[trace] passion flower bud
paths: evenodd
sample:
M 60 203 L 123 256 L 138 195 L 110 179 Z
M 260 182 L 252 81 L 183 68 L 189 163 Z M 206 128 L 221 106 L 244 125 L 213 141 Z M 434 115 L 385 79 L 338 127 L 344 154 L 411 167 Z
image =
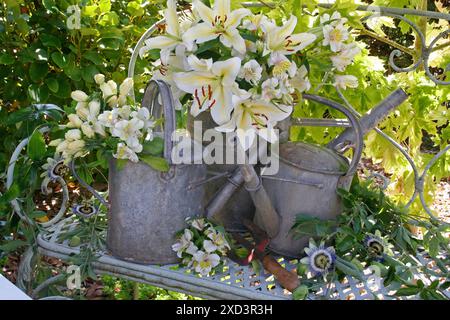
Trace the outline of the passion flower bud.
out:
M 73 91 L 71 94 L 72 99 L 78 102 L 86 102 L 88 99 L 89 98 L 87 94 L 80 90 L 75 90 L 77 91 Z
M 52 140 L 49 144 L 49 146 L 51 146 L 55 147 L 62 143 L 63 141 L 63 139 L 54 139 L 56 140 Z
M 87 103 L 85 102 L 78 102 L 75 109 L 76 110 L 76 114 L 78 115 L 80 119 L 85 120 L 87 120 L 88 114 L 89 116 L 89 111 L 87 108 Z
M 99 85 L 103 84 L 105 81 L 105 76 L 102 74 L 96 74 L 94 77 L 95 82 Z
M 67 149 L 68 143 L 67 141 L 63 141 L 59 143 L 56 148 L 56 152 L 60 153 L 65 151 Z

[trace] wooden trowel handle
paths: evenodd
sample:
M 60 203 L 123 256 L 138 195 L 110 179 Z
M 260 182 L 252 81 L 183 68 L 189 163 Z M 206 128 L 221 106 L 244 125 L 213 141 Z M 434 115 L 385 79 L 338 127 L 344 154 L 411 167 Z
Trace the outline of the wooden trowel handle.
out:
M 262 260 L 263 267 L 270 273 L 274 275 L 275 279 L 279 282 L 281 286 L 291 292 L 292 292 L 300 285 L 300 281 L 296 273 L 288 271 L 284 268 L 270 255 L 266 255 Z

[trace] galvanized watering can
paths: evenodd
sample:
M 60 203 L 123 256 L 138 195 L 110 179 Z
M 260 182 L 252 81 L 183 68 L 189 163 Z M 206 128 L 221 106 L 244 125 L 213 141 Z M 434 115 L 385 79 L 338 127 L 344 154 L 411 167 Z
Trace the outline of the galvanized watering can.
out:
M 306 214 L 323 219 L 335 219 L 341 212 L 341 202 L 336 192 L 337 188 L 349 189 L 350 185 L 362 153 L 363 145 L 363 135 L 378 124 L 391 110 L 401 104 L 407 97 L 405 92 L 400 89 L 395 91 L 379 105 L 370 111 L 360 120 L 348 109 L 337 103 L 314 95 L 305 94 L 303 98 L 320 103 L 343 113 L 349 121 L 335 121 L 327 119 L 306 119 L 300 124 L 324 126 L 328 125 L 349 127 L 338 137 L 328 144 L 328 148 L 300 142 L 287 142 L 281 144 L 278 156 L 279 162 L 279 172 L 273 176 L 264 175 L 264 169 L 259 176 L 251 165 L 243 165 L 240 170 L 233 175 L 232 179 L 244 183 L 252 198 L 256 207 L 254 222 L 267 232 L 271 239 L 269 247 L 273 252 L 290 257 L 298 257 L 309 238 L 294 239 L 291 229 L 298 214 Z M 336 151 L 351 146 L 354 150 L 351 162 Z M 214 217 L 214 210 L 206 210 L 210 217 Z M 226 190 L 231 186 L 224 186 L 224 198 L 226 198 Z M 222 207 L 219 200 L 214 206 Z
M 172 164 L 171 157 L 173 145 L 171 136 L 176 127 L 174 106 L 169 86 L 161 81 L 151 81 L 145 91 L 141 107 L 147 107 L 157 119 L 164 111 L 164 157 L 170 165 L 170 170 L 166 172 L 158 172 L 142 162 L 136 163 L 129 162 L 119 170 L 115 160 L 110 161 L 109 176 L 109 202 L 107 242 L 107 249 L 115 256 L 122 259 L 139 263 L 152 264 L 161 264 L 176 263 L 178 259 L 171 246 L 175 241 L 175 233 L 186 227 L 185 218 L 203 214 L 205 206 L 204 188 L 195 186 L 196 182 L 206 180 L 206 167 L 201 164 L 177 165 Z M 96 198 L 101 197 L 94 191 Z M 160 97 L 162 106 L 158 101 Z M 81 181 L 83 185 L 88 187 L 85 183 Z

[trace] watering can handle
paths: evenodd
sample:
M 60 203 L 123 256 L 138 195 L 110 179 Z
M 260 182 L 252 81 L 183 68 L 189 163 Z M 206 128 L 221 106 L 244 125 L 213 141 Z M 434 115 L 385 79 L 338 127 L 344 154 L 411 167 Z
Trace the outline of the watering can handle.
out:
M 164 114 L 164 157 L 169 164 L 172 164 L 171 158 L 173 146 L 172 134 L 176 129 L 176 117 L 173 98 L 169 85 L 165 82 L 160 80 L 152 80 L 145 90 L 141 106 L 146 107 L 155 118 L 160 118 L 162 110 Z M 161 98 L 162 106 L 159 102 L 159 98 Z
M 354 153 L 347 172 L 343 177 L 351 177 L 356 172 L 358 164 L 361 158 L 363 149 L 363 133 L 360 122 L 354 113 L 344 106 L 338 103 L 320 96 L 309 94 L 303 94 L 303 99 L 314 101 L 339 111 L 345 115 L 348 119 L 352 128 L 354 129 L 355 136 L 354 143 L 355 141 Z

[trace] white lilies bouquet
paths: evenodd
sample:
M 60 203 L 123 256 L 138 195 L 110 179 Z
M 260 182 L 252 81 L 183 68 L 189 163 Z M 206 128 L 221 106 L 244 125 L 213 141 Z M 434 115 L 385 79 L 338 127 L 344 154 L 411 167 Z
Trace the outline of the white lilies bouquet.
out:
M 129 93 L 133 86 L 133 80 L 127 77 L 119 87 L 113 80 L 106 81 L 102 74 L 96 74 L 95 81 L 100 90 L 89 95 L 79 90 L 72 92 L 71 97 L 76 102 L 75 113 L 68 115 L 69 122 L 61 127 L 65 133 L 63 138 L 51 141 L 50 145 L 56 147 L 56 158 L 62 158 L 66 164 L 74 158 L 82 157 L 94 150 L 104 152 L 106 157 L 112 156 L 120 160 L 129 160 L 133 162 L 144 161 L 156 169 L 163 171 L 167 169 L 167 165 L 161 156 L 162 152 L 162 144 L 161 139 L 153 137 L 153 129 L 156 123 L 151 117 L 148 109 L 138 107 L 130 100 Z
M 172 245 L 172 250 L 176 252 L 178 257 L 182 259 L 182 264 L 204 276 L 209 275 L 226 263 L 224 257 L 231 248 L 225 232 L 223 228 L 215 225 L 203 218 L 192 218 L 187 220 L 188 227 L 177 234 L 177 242 Z
M 153 78 L 163 80 L 170 84 L 177 109 L 187 106 L 194 117 L 203 112 L 209 112 L 219 132 L 236 132 L 239 141 L 245 151 L 251 146 L 257 134 L 271 143 L 277 140 L 274 128 L 278 122 L 288 117 L 292 113 L 294 101 L 301 93 L 311 89 L 308 66 L 304 59 L 303 51 L 319 49 L 322 56 L 332 62 L 333 76 L 328 75 L 328 79 L 334 79 L 333 85 L 343 89 L 357 86 L 357 80 L 354 76 L 337 74 L 333 72 L 343 72 L 360 50 L 354 43 L 348 44 L 349 34 L 345 18 L 341 18 L 338 12 L 320 17 L 320 25 L 305 32 L 297 32 L 297 17 L 293 15 L 277 23 L 263 14 L 254 14 L 245 7 L 231 11 L 230 0 L 215 0 L 212 9 L 199 0 L 192 0 L 192 10 L 178 14 L 175 0 L 167 0 L 167 8 L 164 12 L 165 22 L 163 33 L 146 40 L 141 56 L 150 50 L 159 50 L 160 58 L 154 65 Z

